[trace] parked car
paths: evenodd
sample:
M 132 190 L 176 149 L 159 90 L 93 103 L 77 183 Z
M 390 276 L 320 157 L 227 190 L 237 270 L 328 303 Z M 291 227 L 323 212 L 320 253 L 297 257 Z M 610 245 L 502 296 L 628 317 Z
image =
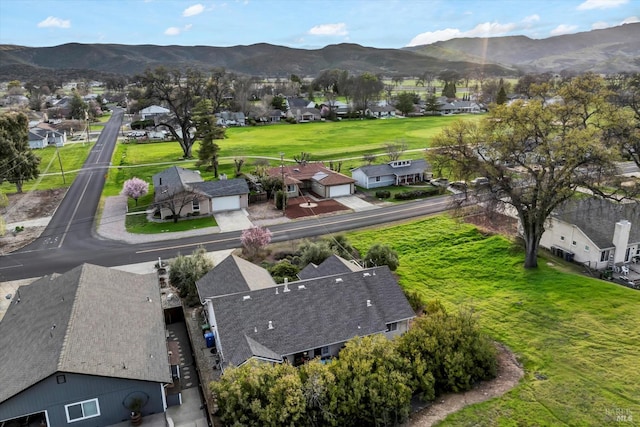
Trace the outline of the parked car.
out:
M 489 184 L 489 182 L 488 178 L 484 177 L 477 177 L 470 182 L 472 186 L 484 186 Z
M 446 178 L 435 178 L 437 179 L 433 179 L 429 182 L 432 182 L 430 183 L 436 186 L 441 186 L 445 187 L 449 185 L 449 180 Z

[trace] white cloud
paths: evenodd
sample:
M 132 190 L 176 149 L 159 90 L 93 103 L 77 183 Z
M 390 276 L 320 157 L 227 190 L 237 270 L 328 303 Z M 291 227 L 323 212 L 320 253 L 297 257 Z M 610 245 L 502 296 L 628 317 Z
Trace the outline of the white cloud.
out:
M 69 20 L 64 20 L 56 17 L 50 16 L 44 20 L 38 23 L 37 26 L 43 28 L 49 27 L 64 28 L 70 28 L 71 26 L 71 21 Z
M 527 24 L 536 22 L 540 20 L 540 16 L 536 14 L 534 14 L 529 16 L 528 16 L 523 19 L 522 22 Z
M 579 27 L 576 25 L 569 25 L 561 24 L 554 29 L 549 32 L 553 36 L 561 35 L 570 33 L 576 30 Z
M 311 35 L 332 36 L 343 36 L 348 35 L 347 27 L 345 23 L 339 23 L 335 24 L 324 24 L 315 26 L 311 28 L 307 33 Z
M 192 28 L 192 24 L 187 24 L 182 28 L 174 27 L 170 27 L 165 30 L 164 34 L 167 35 L 172 36 L 176 36 L 184 32 L 188 31 Z
M 636 16 L 633 16 L 626 18 L 620 23 L 623 24 L 636 23 L 640 22 L 640 18 Z
M 414 46 L 434 43 L 438 41 L 443 41 L 455 38 L 466 37 L 486 37 L 502 35 L 514 30 L 517 26 L 513 23 L 503 24 L 486 22 L 478 25 L 472 29 L 464 32 L 458 29 L 446 28 L 448 29 L 422 33 L 414 37 L 406 46 Z
M 605 21 L 599 21 L 597 22 L 596 22 L 591 25 L 591 29 L 594 30 L 608 28 L 609 26 L 609 24 Z
M 610 8 L 614 8 L 628 3 L 628 0 L 586 0 L 578 6 L 578 10 L 606 9 Z
M 181 31 L 180 28 L 176 27 L 170 27 L 166 29 L 164 33 L 165 35 L 174 36 L 179 35 Z
M 205 8 L 202 4 L 195 4 L 185 9 L 182 14 L 183 17 L 189 17 L 197 15 L 203 12 Z

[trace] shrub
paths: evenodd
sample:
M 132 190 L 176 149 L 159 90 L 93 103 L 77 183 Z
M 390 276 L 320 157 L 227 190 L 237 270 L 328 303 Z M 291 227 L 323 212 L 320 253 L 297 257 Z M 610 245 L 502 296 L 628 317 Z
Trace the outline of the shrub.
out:
M 304 241 L 299 247 L 299 265 L 303 267 L 311 263 L 318 265 L 331 256 L 333 253 L 327 241 L 320 241 L 316 242 Z
M 433 188 L 434 189 L 419 190 L 415 190 L 397 193 L 394 195 L 394 199 L 399 200 L 410 200 L 427 197 L 433 196 L 439 194 L 439 189 Z
M 286 277 L 289 281 L 293 281 L 297 279 L 297 275 L 300 270 L 299 266 L 293 265 L 289 260 L 283 260 L 268 268 L 268 270 L 271 275 L 276 282 L 277 283 L 284 283 Z
M 375 194 L 376 198 L 381 199 L 385 199 L 390 197 L 391 195 L 390 191 L 386 190 L 377 190 Z
M 377 243 L 372 246 L 367 253 L 364 259 L 365 265 L 374 266 L 387 265 L 391 271 L 395 271 L 399 265 L 399 261 L 397 253 L 393 250 L 387 245 Z

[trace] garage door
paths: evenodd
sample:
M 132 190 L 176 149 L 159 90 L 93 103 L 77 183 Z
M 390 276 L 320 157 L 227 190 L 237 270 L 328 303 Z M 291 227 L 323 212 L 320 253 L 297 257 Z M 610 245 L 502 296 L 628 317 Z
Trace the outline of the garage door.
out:
M 331 198 L 350 195 L 351 194 L 350 189 L 351 191 L 351 187 L 350 184 L 345 184 L 343 185 L 339 185 L 330 187 L 329 196 Z
M 213 212 L 225 211 L 232 210 L 236 210 L 240 209 L 240 196 L 237 195 L 235 196 L 218 197 L 213 199 Z

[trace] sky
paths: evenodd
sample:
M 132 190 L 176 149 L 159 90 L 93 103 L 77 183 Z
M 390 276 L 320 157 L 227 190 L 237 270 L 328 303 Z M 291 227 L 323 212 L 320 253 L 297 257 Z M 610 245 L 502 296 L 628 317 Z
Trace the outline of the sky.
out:
M 640 0 L 365 0 L 189 0 L 0 0 L 0 43 L 36 47 L 55 46 L 72 42 L 95 44 L 214 46 L 223 47 L 264 43 L 303 49 L 317 49 L 331 44 L 354 43 L 369 47 L 396 48 L 426 44 L 453 38 L 522 35 L 537 39 L 616 26 L 640 21 Z

